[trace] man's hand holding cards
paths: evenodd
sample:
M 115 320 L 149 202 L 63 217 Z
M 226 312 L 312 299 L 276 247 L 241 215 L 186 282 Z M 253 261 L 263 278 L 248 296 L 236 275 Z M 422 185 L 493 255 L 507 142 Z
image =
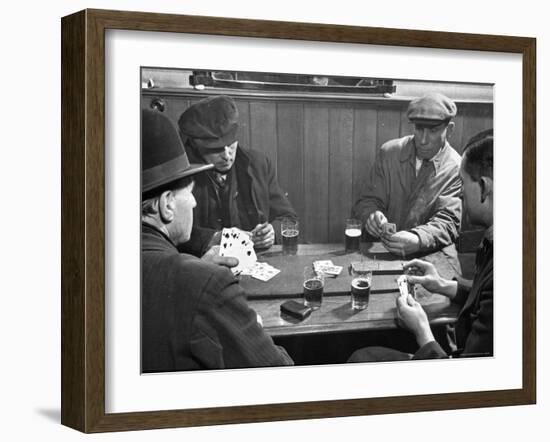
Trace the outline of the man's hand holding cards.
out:
M 254 249 L 254 244 L 250 238 L 249 234 L 237 228 L 223 228 L 219 252 L 219 256 L 233 257 L 238 259 L 239 263 L 236 267 L 232 268 L 233 274 L 240 274 L 244 269 L 253 267 L 256 263 L 257 259 Z
M 386 238 L 396 233 L 396 224 L 387 222 L 386 223 L 382 225 L 382 236 L 386 237 Z

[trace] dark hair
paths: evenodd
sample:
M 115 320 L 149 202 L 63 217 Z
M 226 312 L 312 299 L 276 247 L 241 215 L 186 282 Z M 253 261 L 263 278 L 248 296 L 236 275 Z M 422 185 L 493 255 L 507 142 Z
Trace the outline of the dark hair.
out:
M 166 191 L 174 191 L 185 188 L 191 185 L 194 181 L 193 176 L 188 176 L 183 178 L 176 180 L 160 187 L 144 193 L 142 196 L 141 211 L 141 215 L 144 216 L 157 213 L 156 205 L 161 194 Z
M 464 169 L 473 180 L 477 182 L 484 176 L 493 179 L 493 129 L 489 129 L 481 132 L 472 137 L 467 143 L 463 153 L 464 163 Z

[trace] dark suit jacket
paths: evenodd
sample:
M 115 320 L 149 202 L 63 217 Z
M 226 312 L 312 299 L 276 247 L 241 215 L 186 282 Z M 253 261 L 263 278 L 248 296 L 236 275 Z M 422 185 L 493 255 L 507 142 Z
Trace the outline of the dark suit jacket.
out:
M 264 218 L 271 223 L 275 230 L 277 241 L 279 240 L 280 226 L 279 222 L 283 217 L 297 218 L 296 213 L 285 194 L 280 187 L 276 176 L 275 169 L 266 155 L 261 152 L 247 149 L 239 145 L 234 164 L 231 171 L 232 177 L 229 199 L 229 219 L 224 221 L 218 214 L 219 203 L 216 197 L 215 186 L 209 172 L 196 175 L 193 193 L 197 202 L 197 206 L 194 210 L 194 226 L 191 238 L 180 250 L 199 255 L 205 252 L 209 241 L 214 233 L 224 227 L 236 227 L 248 231 L 252 230 Z M 195 164 L 205 162 L 188 142 L 185 147 L 190 161 Z
M 485 356 L 492 356 L 493 352 L 493 241 L 485 238 L 476 255 L 476 270 L 473 282 L 457 278 L 458 282 L 458 290 L 453 302 L 463 305 L 455 326 L 457 350 L 454 355 L 462 357 Z M 414 359 L 425 359 L 443 357 L 448 356 L 436 341 L 432 341 L 419 349 L 414 355 Z
M 227 268 L 206 263 L 193 256 L 179 253 L 169 238 L 153 227 L 142 224 L 142 372 L 154 372 L 205 369 L 290 365 L 292 361 L 284 349 L 277 347 L 257 322 L 256 313 L 248 307 L 243 290 Z

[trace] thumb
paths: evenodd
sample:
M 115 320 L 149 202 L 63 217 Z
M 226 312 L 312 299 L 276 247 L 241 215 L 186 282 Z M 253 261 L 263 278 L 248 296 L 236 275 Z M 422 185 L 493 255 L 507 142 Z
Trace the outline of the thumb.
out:
M 422 276 L 408 275 L 407 278 L 408 282 L 415 284 L 419 284 L 422 285 L 426 282 L 427 278 L 426 276 Z
M 219 256 L 214 256 L 212 262 L 215 264 L 224 266 L 230 268 L 237 266 L 239 262 L 238 258 L 223 256 L 225 257 Z

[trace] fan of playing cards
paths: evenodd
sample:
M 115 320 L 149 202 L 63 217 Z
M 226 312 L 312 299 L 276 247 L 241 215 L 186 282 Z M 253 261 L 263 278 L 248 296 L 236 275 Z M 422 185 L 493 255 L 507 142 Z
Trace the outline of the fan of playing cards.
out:
M 248 233 L 236 228 L 223 228 L 219 254 L 221 256 L 234 257 L 239 260 L 239 265 L 231 269 L 234 274 L 250 275 L 255 278 L 266 282 L 281 271 L 266 263 L 257 262 L 257 257 L 254 249 L 254 245 Z
M 416 299 L 416 294 L 414 284 L 408 282 L 408 279 L 406 275 L 401 275 L 397 280 L 398 285 L 400 293 L 400 296 L 407 298 L 409 294 L 414 298 Z

